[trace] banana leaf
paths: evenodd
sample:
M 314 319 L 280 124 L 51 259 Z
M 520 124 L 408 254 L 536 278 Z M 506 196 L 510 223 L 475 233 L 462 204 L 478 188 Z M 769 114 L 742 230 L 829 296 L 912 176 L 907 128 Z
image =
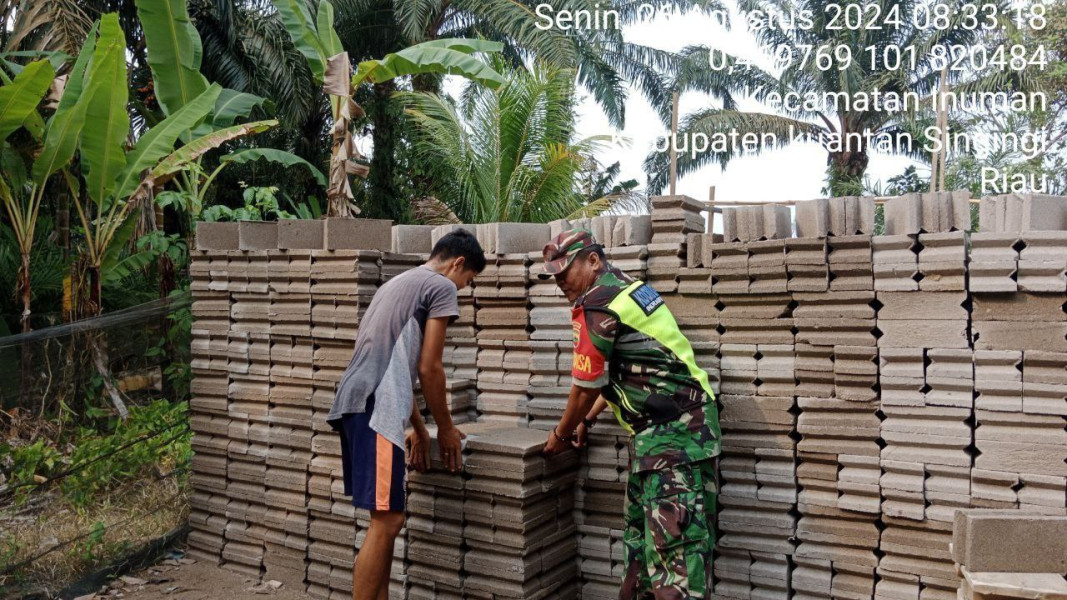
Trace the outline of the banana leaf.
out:
M 34 112 L 41 99 L 47 92 L 55 75 L 53 68 L 48 61 L 41 60 L 30 63 L 15 78 L 12 82 L 0 88 L 0 140 L 4 140 L 24 123 L 29 115 Z
M 317 85 L 321 83 L 325 72 L 325 64 L 328 57 L 325 49 L 316 32 L 309 10 L 304 0 L 271 0 L 297 49 L 307 60 Z
M 97 22 L 90 28 L 86 40 L 72 69 L 55 113 L 48 122 L 44 135 L 44 142 L 41 152 L 34 162 L 32 173 L 32 180 L 37 186 L 41 186 L 50 175 L 68 163 L 74 154 L 81 131 L 85 123 L 85 112 L 90 94 L 83 94 L 87 81 L 85 75 L 90 59 L 95 52 L 97 33 L 100 23 Z
M 127 156 L 127 166 L 120 175 L 114 187 L 114 194 L 117 198 L 126 199 L 136 190 L 141 180 L 141 173 L 146 169 L 151 168 L 173 151 L 175 142 L 183 133 L 192 129 L 211 112 L 222 89 L 219 84 L 212 84 L 205 91 L 158 124 L 147 131 L 138 141 L 136 145 Z
M 220 159 L 222 163 L 246 164 L 261 159 L 287 166 L 301 165 L 307 168 L 315 179 L 321 185 L 326 187 L 326 176 L 313 165 L 300 157 L 285 151 L 268 148 L 252 148 L 241 150 L 227 155 Z
M 165 114 L 171 115 L 202 94 L 208 87 L 208 81 L 200 72 L 202 57 L 202 48 L 200 36 L 190 21 L 185 0 L 136 0 L 138 16 L 144 32 L 148 59 L 153 75 L 156 95 Z
M 204 154 L 228 141 L 242 137 L 263 132 L 278 124 L 277 120 L 266 120 L 242 124 L 215 131 L 196 139 L 172 152 L 156 164 L 140 183 L 138 190 L 143 191 L 162 185 Z
M 224 128 L 233 125 L 237 118 L 248 117 L 252 110 L 269 102 L 265 98 L 251 94 L 228 89 L 223 89 L 216 103 L 213 113 L 212 124 L 214 128 Z
M 87 194 L 99 205 L 108 197 L 117 176 L 126 165 L 124 143 L 129 131 L 130 122 L 126 107 L 128 96 L 125 53 L 126 49 L 125 41 L 116 13 L 102 17 L 100 38 L 89 71 L 89 79 L 95 91 L 88 101 L 85 124 L 81 134 L 81 146 Z
M 317 17 L 317 37 L 324 50 L 323 56 L 328 58 L 336 55 L 344 51 L 342 44 L 334 28 L 334 12 L 332 4 L 329 0 L 323 0 L 319 5 Z
M 485 63 L 469 54 L 475 52 L 499 52 L 503 44 L 478 40 L 446 39 L 426 42 L 409 47 L 399 52 L 387 55 L 379 60 L 370 60 L 359 63 L 356 74 L 353 78 L 353 85 L 357 86 L 365 81 L 379 83 L 402 76 L 429 73 L 437 73 L 461 75 L 495 89 L 505 82 L 498 73 Z

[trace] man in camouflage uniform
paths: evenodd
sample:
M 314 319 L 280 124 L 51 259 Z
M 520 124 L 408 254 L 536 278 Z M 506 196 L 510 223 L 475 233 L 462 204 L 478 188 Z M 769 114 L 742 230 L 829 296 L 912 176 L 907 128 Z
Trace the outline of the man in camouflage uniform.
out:
M 601 410 L 610 405 L 622 427 L 631 434 L 631 469 L 627 487 L 625 545 L 628 565 L 620 593 L 620 600 L 644 598 L 667 599 L 704 598 L 709 595 L 717 491 L 715 464 L 720 451 L 720 433 L 715 402 L 706 373 L 695 363 L 693 351 L 659 294 L 647 284 L 635 280 L 611 266 L 591 234 L 583 229 L 563 232 L 545 246 L 542 278 L 553 276 L 573 306 L 574 350 L 573 383 L 564 415 L 547 440 L 545 452 L 551 456 L 572 445 L 581 447 Z

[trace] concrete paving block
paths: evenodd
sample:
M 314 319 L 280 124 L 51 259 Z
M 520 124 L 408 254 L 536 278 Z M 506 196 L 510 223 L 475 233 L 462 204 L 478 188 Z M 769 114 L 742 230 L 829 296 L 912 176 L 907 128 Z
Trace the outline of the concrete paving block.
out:
M 739 228 L 738 215 L 739 208 L 724 208 L 722 214 L 724 242 L 734 242 L 741 241 L 741 232 Z
M 551 227 L 546 224 L 524 223 L 495 223 L 490 225 L 491 229 L 491 235 L 495 241 L 497 253 L 503 254 L 514 253 L 525 253 L 541 250 L 550 239 Z M 598 242 L 602 238 L 597 238 Z
M 959 190 L 951 192 L 952 212 L 951 228 L 957 231 L 972 231 L 971 207 L 972 207 L 970 190 Z
M 754 207 L 742 207 L 738 208 L 738 225 L 739 231 L 742 241 L 753 241 L 761 239 L 764 235 L 764 216 L 763 207 L 756 206 Z
M 830 229 L 830 233 L 836 235 L 848 235 L 855 232 L 849 232 L 847 224 L 849 220 L 848 213 L 850 209 L 856 209 L 855 204 L 849 205 L 848 197 L 837 197 L 828 199 Z
M 445 235 L 459 229 L 463 229 L 477 236 L 477 227 L 474 225 L 448 224 L 434 227 L 431 234 L 431 242 L 433 246 Z M 480 244 L 483 240 L 479 240 Z
M 239 249 L 243 251 L 270 250 L 278 248 L 278 223 L 262 221 L 239 221 L 238 225 L 239 241 Z
M 1021 209 L 1021 231 L 1067 231 L 1067 197 L 1038 194 L 1025 194 L 1020 197 Z
M 1067 573 L 1067 516 L 1040 515 L 1001 510 L 963 509 L 956 512 L 953 525 L 952 554 L 954 560 L 972 572 L 982 571 L 1022 573 Z
M 1064 307 L 1066 298 L 1053 294 L 1030 293 L 1021 292 L 1012 294 L 985 294 L 975 295 L 973 299 L 972 317 L 974 321 L 1033 321 L 1056 322 L 1067 321 L 1067 314 Z
M 388 220 L 353 218 L 326 218 L 325 223 L 325 249 L 330 250 L 340 250 L 345 249 L 390 251 L 392 244 L 392 222 Z
M 780 240 L 792 237 L 792 233 L 791 212 L 788 206 L 780 205 L 766 205 L 762 207 L 762 213 L 763 228 L 762 237 L 771 240 Z
M 970 345 L 966 320 L 933 320 L 923 319 L 899 320 L 878 320 L 878 328 L 883 334 L 878 340 L 878 347 L 915 347 L 966 348 Z
M 324 249 L 324 221 L 320 219 L 283 219 L 278 222 L 278 248 L 283 250 L 294 249 Z
M 196 236 L 196 249 L 201 250 L 239 250 L 239 223 L 217 222 L 206 222 L 202 221 L 197 223 Z
M 391 235 L 391 251 L 395 253 L 410 254 L 430 254 L 433 244 L 432 238 L 434 227 L 429 225 L 393 225 Z
M 965 306 L 969 296 L 964 292 L 933 292 L 918 294 L 904 292 L 877 292 L 877 297 L 882 306 L 878 311 L 878 321 L 889 320 L 909 320 L 920 318 L 927 320 L 967 320 L 968 312 Z M 938 347 L 934 345 L 927 347 Z
M 919 194 L 909 194 L 889 199 L 884 203 L 885 221 L 885 233 L 889 236 L 916 234 L 923 230 L 923 206 Z
M 795 203 L 797 238 L 824 237 L 830 232 L 830 224 L 829 199 L 823 198 Z
M 646 245 L 651 242 L 652 234 L 651 219 L 650 215 L 625 215 L 616 217 L 615 225 L 612 234 L 611 247 L 637 246 Z
M 566 219 L 561 219 L 549 222 L 550 232 L 550 236 L 554 238 L 555 237 L 564 231 L 571 229 L 571 222 Z
M 855 233 L 870 235 L 874 233 L 875 223 L 875 203 L 873 198 L 866 196 L 861 196 L 856 198 L 858 214 L 858 220 Z
M 985 197 L 980 200 L 979 209 L 979 231 L 985 233 L 999 232 L 997 220 L 997 206 L 1000 201 L 998 197 Z
M 697 268 L 706 266 L 703 264 L 704 253 L 703 245 L 706 238 L 708 238 L 710 243 L 710 237 L 706 234 L 691 233 L 687 235 L 686 252 L 687 250 L 686 266 L 690 268 Z
M 685 195 L 676 195 L 672 196 L 666 195 L 664 196 L 653 196 L 651 200 L 653 208 L 653 216 L 657 210 L 679 208 L 694 212 L 698 212 L 706 210 L 706 205 L 695 199 Z
M 1067 323 L 1060 321 L 1052 322 L 1030 321 L 1025 322 L 999 321 L 975 321 L 972 326 L 975 337 L 975 349 L 982 350 L 1044 350 L 1056 352 L 1067 352 Z

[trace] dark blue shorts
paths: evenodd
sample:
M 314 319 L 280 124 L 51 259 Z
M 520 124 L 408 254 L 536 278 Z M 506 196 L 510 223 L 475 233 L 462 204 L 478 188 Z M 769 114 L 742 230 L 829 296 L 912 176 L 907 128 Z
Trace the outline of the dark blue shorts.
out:
M 369 424 L 373 406 L 373 398 L 368 400 L 367 412 L 343 415 L 340 432 L 345 495 L 352 496 L 352 504 L 357 508 L 386 511 L 403 511 L 405 507 L 404 483 L 405 479 L 405 452 L 372 429 Z

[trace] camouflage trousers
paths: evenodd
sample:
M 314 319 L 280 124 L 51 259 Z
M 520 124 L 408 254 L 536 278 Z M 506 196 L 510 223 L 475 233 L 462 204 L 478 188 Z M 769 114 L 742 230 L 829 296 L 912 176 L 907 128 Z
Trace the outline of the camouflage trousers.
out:
M 710 597 L 712 570 L 712 553 L 715 541 L 714 523 L 717 495 L 715 459 L 702 462 L 637 473 L 631 472 L 628 482 L 625 514 L 626 528 L 624 534 L 627 568 L 620 592 L 620 600 L 677 600 Z

